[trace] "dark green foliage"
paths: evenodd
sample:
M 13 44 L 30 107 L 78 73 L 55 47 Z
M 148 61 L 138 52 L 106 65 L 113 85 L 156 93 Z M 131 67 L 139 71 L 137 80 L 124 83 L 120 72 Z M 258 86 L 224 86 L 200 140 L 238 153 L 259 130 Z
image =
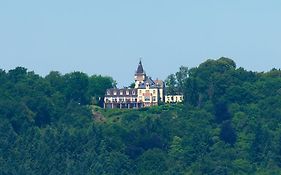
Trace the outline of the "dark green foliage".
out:
M 226 122 L 222 123 L 220 134 L 220 136 L 221 140 L 222 140 L 226 143 L 233 145 L 236 143 L 237 138 L 235 129 L 232 127 L 231 122 L 232 121 L 224 121 Z
M 74 73 L 66 74 L 64 77 L 64 86 L 65 84 L 64 92 L 65 96 L 66 94 L 66 98 L 68 101 L 72 101 L 72 100 L 81 104 L 85 104 L 89 103 L 89 97 L 87 97 L 88 88 L 89 84 L 89 80 L 87 75 L 83 73 L 79 72 L 72 72 Z
M 183 94 L 183 92 L 185 88 L 185 81 L 187 80 L 188 76 L 188 68 L 184 66 L 181 66 L 178 72 L 174 74 L 170 74 L 165 81 L 166 85 L 166 93 L 169 94 L 173 95 L 178 94 Z
M 220 101 L 216 103 L 214 109 L 215 107 L 214 111 L 215 109 L 215 117 L 217 122 L 220 123 L 226 120 L 227 120 L 231 119 L 231 115 L 228 109 L 228 105 L 227 102 L 223 101 Z
M 169 94 L 176 94 L 177 92 L 177 83 L 176 78 L 174 74 L 170 74 L 172 75 L 169 75 L 165 81 L 166 83 L 166 87 L 167 85 L 166 89 L 166 93 Z
M 0 174 L 69 174 L 86 175 L 97 174 L 101 175 L 116 174 L 174 175 L 199 174 L 219 175 L 232 174 L 281 174 L 281 71 L 276 69 L 263 73 L 257 73 L 238 68 L 233 60 L 226 58 L 221 58 L 217 60 L 208 60 L 197 67 L 189 69 L 181 66 L 180 71 L 168 77 L 169 93 L 185 93 L 185 104 L 164 105 L 136 110 L 104 110 L 97 107 L 92 108 L 90 104 L 99 104 L 107 88 L 113 88 L 116 84 L 112 78 L 94 75 L 90 76 L 80 72 L 75 72 L 63 75 L 58 72 L 52 72 L 44 78 L 21 67 L 6 72 L 0 69 Z M 92 110 L 98 113 L 104 119 L 95 121 Z
M 166 153 L 163 150 L 159 149 L 151 149 L 149 150 L 148 150 L 141 155 L 137 161 L 137 174 L 144 174 L 151 175 L 160 174 L 164 174 L 167 170 L 169 165 L 167 163 Z
M 100 100 L 99 98 L 104 96 L 106 89 L 108 89 L 116 86 L 116 82 L 110 77 L 104 77 L 100 75 L 94 75 L 90 77 L 89 78 L 89 83 L 87 96 L 90 97 L 92 97 L 95 103 L 99 103 L 98 102 L 102 103 L 103 101 L 102 97 Z M 103 106 L 101 103 L 100 106 Z

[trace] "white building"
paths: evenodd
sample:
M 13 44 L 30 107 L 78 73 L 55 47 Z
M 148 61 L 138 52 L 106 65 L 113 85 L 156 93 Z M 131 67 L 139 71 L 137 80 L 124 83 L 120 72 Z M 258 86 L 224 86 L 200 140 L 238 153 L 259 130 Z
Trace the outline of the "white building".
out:
M 153 106 L 157 105 L 161 102 L 170 103 L 178 103 L 183 101 L 183 95 L 169 95 L 165 96 L 165 83 L 161 80 L 157 80 L 159 79 L 153 80 L 151 77 L 147 76 L 143 68 L 142 62 L 140 61 L 134 76 L 135 82 L 135 87 L 132 89 L 128 88 L 118 89 L 117 88 L 109 89 L 106 92 L 104 100 L 104 108 L 139 108 Z

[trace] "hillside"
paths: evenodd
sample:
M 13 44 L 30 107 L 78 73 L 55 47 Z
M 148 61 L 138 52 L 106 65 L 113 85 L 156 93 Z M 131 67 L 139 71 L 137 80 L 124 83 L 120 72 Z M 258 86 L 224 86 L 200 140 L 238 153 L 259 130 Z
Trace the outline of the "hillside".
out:
M 225 58 L 215 60 L 208 60 L 197 67 L 188 69 L 188 74 L 182 74 L 181 69 L 176 73 L 168 77 L 168 81 L 174 77 L 175 82 L 168 87 L 170 91 L 181 91 L 185 97 L 185 102 L 181 104 L 163 105 L 136 110 L 132 109 L 122 109 L 107 110 L 97 107 L 100 103 L 97 98 L 103 96 L 107 88 L 115 87 L 115 83 L 112 78 L 95 75 L 89 76 L 80 72 L 75 72 L 63 75 L 58 72 L 52 72 L 44 78 L 21 67 L 8 71 L 0 71 L 0 174 L 6 175 L 15 174 L 73 174 L 77 175 L 94 174 L 104 175 L 111 174 L 140 174 L 149 175 L 159 174 L 163 175 L 178 174 L 208 174 L 212 175 L 237 174 L 281 174 L 281 71 L 276 69 L 266 72 L 258 72 L 248 71 L 242 68 L 238 68 L 233 60 Z

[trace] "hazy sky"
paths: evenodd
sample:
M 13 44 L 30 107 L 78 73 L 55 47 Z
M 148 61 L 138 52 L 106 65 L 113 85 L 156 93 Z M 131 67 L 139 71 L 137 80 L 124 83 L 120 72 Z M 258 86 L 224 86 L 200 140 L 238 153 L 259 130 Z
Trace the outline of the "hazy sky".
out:
M 266 71 L 273 67 L 281 68 L 281 0 L 235 0 L 231 1 L 221 0 L 129 0 L 102 0 L 98 1 L 92 0 L 6 0 L 0 0 L 0 68 L 7 70 L 19 66 L 23 66 L 45 76 L 50 70 L 56 70 L 65 73 L 73 71 L 82 71 L 90 75 L 95 74 L 110 75 L 118 82 L 119 86 L 127 85 L 133 81 L 133 75 L 138 63 L 139 57 L 143 57 L 144 70 L 154 78 L 165 79 L 168 74 L 176 72 L 181 65 L 192 67 L 196 66 L 209 58 L 218 58 L 222 56 L 234 59 L 238 66 L 244 67 L 249 70 Z

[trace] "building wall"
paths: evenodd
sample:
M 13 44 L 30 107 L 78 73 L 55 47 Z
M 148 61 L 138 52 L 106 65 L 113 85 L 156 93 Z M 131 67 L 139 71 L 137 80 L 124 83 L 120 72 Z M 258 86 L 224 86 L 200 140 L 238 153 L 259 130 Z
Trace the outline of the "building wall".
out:
M 179 103 L 183 102 L 183 95 L 166 95 L 165 98 L 165 103 Z
M 160 88 L 158 89 L 159 93 L 159 98 L 160 102 L 164 102 L 165 101 L 164 96 L 164 89 L 162 88 Z
M 145 74 L 141 74 L 139 75 L 135 75 L 135 87 L 136 89 L 139 88 L 139 84 L 143 83 L 146 78 L 146 75 Z
M 149 106 L 149 104 L 151 104 L 150 106 L 157 105 L 159 101 L 158 102 L 159 96 L 159 94 L 158 89 L 153 89 L 148 88 L 144 89 L 138 89 L 138 102 L 146 104 L 143 106 Z
M 110 97 L 105 97 L 104 101 L 106 102 L 104 103 L 122 103 L 126 102 L 128 103 L 133 102 L 137 102 L 137 96 L 135 97 L 126 97 L 116 96 L 112 97 L 112 96 Z
M 125 88 L 123 89 L 108 89 L 105 96 L 104 101 L 104 108 L 111 108 L 109 109 L 118 108 L 138 108 L 142 107 L 142 104 L 139 104 L 137 101 L 137 90 L 135 89 Z
M 133 89 L 128 88 L 120 89 L 108 89 L 104 99 L 104 108 L 136 108 L 147 107 L 157 105 L 161 102 L 170 103 L 179 103 L 183 101 L 183 95 L 165 95 L 165 83 L 161 80 L 155 79 L 157 80 L 152 80 L 151 77 L 146 76 L 145 72 L 143 70 L 142 64 L 140 60 L 139 66 L 135 74 L 135 88 Z
M 148 84 L 145 88 L 131 89 L 116 89 L 109 91 L 111 93 L 106 94 L 105 98 L 104 99 L 104 108 L 138 108 L 145 107 L 154 106 L 159 104 L 159 102 L 172 103 L 179 103 L 183 102 L 183 95 L 164 95 L 164 89 L 162 88 L 154 87 L 150 87 Z M 129 94 L 125 93 L 129 91 Z

